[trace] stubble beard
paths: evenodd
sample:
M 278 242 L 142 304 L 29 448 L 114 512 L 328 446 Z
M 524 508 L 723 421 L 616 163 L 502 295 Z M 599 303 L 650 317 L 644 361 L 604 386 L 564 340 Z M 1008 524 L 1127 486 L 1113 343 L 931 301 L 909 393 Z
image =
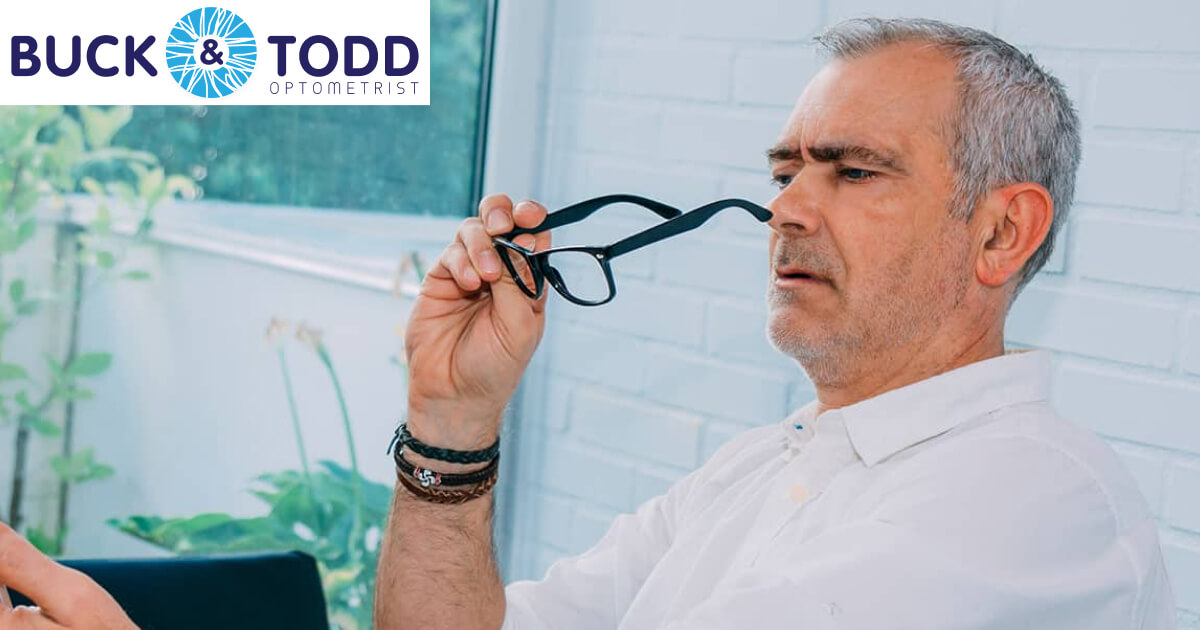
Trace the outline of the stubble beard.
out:
M 817 328 L 815 324 L 804 325 L 794 321 L 792 310 L 802 307 L 798 293 L 779 289 L 772 282 L 768 291 L 768 336 L 773 346 L 799 363 L 816 386 L 833 388 L 845 386 L 872 370 L 884 368 L 897 352 L 907 352 L 922 340 L 930 339 L 951 313 L 963 303 L 969 284 L 967 275 L 958 272 L 962 267 L 943 269 L 940 278 L 918 276 L 914 271 L 916 261 L 930 252 L 914 250 L 897 262 L 883 280 L 883 289 L 859 299 L 839 291 L 837 298 L 842 302 L 843 321 Z M 966 249 L 944 241 L 941 245 L 952 264 L 965 263 Z

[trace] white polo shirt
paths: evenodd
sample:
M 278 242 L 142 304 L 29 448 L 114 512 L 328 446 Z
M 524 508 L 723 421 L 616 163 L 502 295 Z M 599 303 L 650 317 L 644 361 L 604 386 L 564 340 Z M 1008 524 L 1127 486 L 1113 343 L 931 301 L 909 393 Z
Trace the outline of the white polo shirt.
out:
M 1049 403 L 1050 356 L 1042 351 L 1014 353 L 975 363 L 819 416 L 812 402 L 782 423 L 747 431 L 723 447 L 705 465 L 632 514 L 619 517 L 604 537 L 586 553 L 554 563 L 542 581 L 515 582 L 507 587 L 506 630 L 929 629 L 1052 630 L 1174 629 L 1175 609 L 1153 521 L 1136 486 L 1109 448 L 1090 433 L 1057 416 Z

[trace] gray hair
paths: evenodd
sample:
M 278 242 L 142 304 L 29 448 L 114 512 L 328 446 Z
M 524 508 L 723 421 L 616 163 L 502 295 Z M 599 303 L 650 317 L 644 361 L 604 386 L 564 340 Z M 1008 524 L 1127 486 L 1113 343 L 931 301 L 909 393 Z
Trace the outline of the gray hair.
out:
M 986 31 L 927 19 L 906 19 L 856 18 L 833 25 L 815 39 L 822 50 L 836 58 L 847 59 L 865 55 L 889 45 L 904 42 L 928 42 L 949 54 L 956 61 L 960 100 L 947 125 L 951 164 L 956 174 L 950 211 L 968 220 L 978 202 L 996 188 L 1017 182 L 1032 181 L 1046 188 L 1054 203 L 1054 216 L 1045 240 L 1021 269 L 1017 287 L 1018 293 L 1047 261 L 1073 200 L 1076 174 L 1081 155 L 1079 120 L 1062 83 L 1034 61 L 1033 57 Z

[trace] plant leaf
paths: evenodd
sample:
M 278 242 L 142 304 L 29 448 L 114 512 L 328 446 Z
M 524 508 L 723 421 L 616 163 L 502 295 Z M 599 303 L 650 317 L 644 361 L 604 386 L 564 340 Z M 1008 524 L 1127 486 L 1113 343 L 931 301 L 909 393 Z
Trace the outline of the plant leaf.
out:
M 28 217 L 19 224 L 16 236 L 16 248 L 19 248 L 31 239 L 36 233 L 37 228 L 36 219 L 33 217 Z
M 44 554 L 51 556 L 61 555 L 62 551 L 62 536 L 58 537 L 52 536 L 38 527 L 32 526 L 26 529 L 25 534 L 26 539 L 36 548 Z
M 39 434 L 46 437 L 56 437 L 62 435 L 62 429 L 56 424 L 40 416 L 26 417 L 26 420 L 29 427 Z
M 70 483 L 79 483 L 106 478 L 112 475 L 114 471 L 112 467 L 95 461 L 93 449 L 89 448 L 74 452 L 68 457 L 58 455 L 51 458 L 50 464 L 55 473 L 62 479 Z
M 0 363 L 0 381 L 11 380 L 28 380 L 28 374 L 22 366 L 9 363 Z
M 9 284 L 9 294 L 10 298 L 14 304 L 19 304 L 24 301 L 24 298 L 26 290 L 26 283 L 24 279 L 16 279 Z
M 67 376 L 76 378 L 79 377 L 96 376 L 104 372 L 111 366 L 112 356 L 110 353 L 85 353 L 77 356 L 67 368 L 66 371 Z
M 94 178 L 90 176 L 85 176 L 80 181 L 80 186 L 89 194 L 96 197 L 104 197 L 105 193 L 99 182 Z
M 89 400 L 94 398 L 95 396 L 94 392 L 90 390 L 81 388 L 69 388 L 58 393 L 58 397 L 64 400 Z
M 149 271 L 143 270 L 132 270 L 126 272 L 121 275 L 121 278 L 133 281 L 143 281 L 148 280 L 152 277 Z

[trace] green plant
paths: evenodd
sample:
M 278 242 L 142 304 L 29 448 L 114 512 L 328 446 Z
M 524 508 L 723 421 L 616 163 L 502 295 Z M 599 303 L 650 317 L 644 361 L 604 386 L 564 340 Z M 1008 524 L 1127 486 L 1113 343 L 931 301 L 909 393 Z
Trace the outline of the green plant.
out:
M 5 289 L 0 305 L 0 428 L 11 429 L 14 441 L 12 479 L 4 519 L 46 553 L 61 554 L 65 542 L 70 491 L 74 485 L 111 476 L 113 468 L 96 460 L 92 448 L 77 449 L 74 443 L 75 403 L 94 396 L 86 382 L 108 370 L 113 357 L 107 352 L 82 352 L 79 346 L 79 318 L 84 297 L 95 284 L 113 280 L 146 280 L 149 273 L 129 266 L 126 253 L 150 232 L 154 207 L 163 200 L 192 190 L 191 179 L 166 175 L 154 155 L 113 145 L 113 138 L 131 119 L 132 107 L 0 107 L 0 288 Z M 36 439 L 61 440 L 59 453 L 50 460 L 50 470 L 58 479 L 56 519 L 49 525 L 28 525 L 25 507 L 31 445 Z M 65 331 L 61 353 L 44 352 L 40 361 L 20 362 L 5 354 L 7 337 L 42 316 Z M 32 267 L 40 223 L 48 223 L 54 228 L 51 278 L 42 280 Z M 112 203 L 134 222 L 132 234 L 114 231 Z
M 317 558 L 332 624 L 345 630 L 370 629 L 373 606 L 374 582 L 380 540 L 390 504 L 392 487 L 365 479 L 359 471 L 351 427 L 351 422 L 333 360 L 319 332 L 304 325 L 295 326 L 295 337 L 313 352 L 324 367 L 337 396 L 348 447 L 350 468 L 323 459 L 315 469 L 309 466 L 293 390 L 282 333 L 294 327 L 275 319 L 268 328 L 267 337 L 275 342 L 301 469 L 259 475 L 249 491 L 264 502 L 269 511 L 263 516 L 239 519 L 220 512 L 168 519 L 155 516 L 136 516 L 111 520 L 110 524 L 125 533 L 176 554 L 191 555 L 245 551 L 300 550 Z

